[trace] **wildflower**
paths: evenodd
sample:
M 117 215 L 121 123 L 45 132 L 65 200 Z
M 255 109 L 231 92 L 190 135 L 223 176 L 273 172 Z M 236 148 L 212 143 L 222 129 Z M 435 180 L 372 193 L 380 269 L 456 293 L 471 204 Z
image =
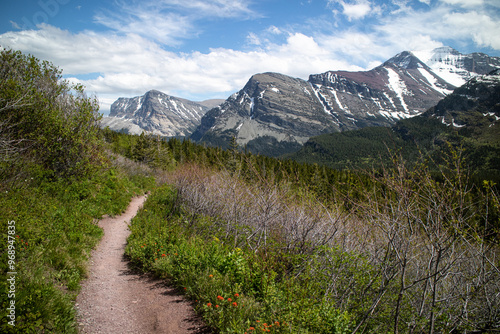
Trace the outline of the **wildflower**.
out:
M 216 308 L 219 308 L 219 305 L 215 305 Z
M 224 298 L 222 296 L 218 295 L 217 298 L 219 300 L 224 300 Z
M 235 307 L 237 307 L 237 303 L 235 302 L 234 302 L 231 304 Z
M 227 301 L 230 302 L 233 300 L 230 298 L 228 298 Z
M 162 256 L 163 257 L 165 257 L 167 255 L 163 253 Z
M 213 304 L 209 302 L 207 305 L 209 307 L 213 306 L 211 305 Z
M 252 331 L 256 329 L 253 327 L 249 327 L 249 329 L 247 330 Z
M 280 325 L 278 321 L 275 321 L 275 325 L 277 326 L 281 326 Z
M 208 276 L 211 278 L 214 276 L 211 274 Z
M 234 294 L 235 297 L 239 297 L 239 294 L 237 293 Z

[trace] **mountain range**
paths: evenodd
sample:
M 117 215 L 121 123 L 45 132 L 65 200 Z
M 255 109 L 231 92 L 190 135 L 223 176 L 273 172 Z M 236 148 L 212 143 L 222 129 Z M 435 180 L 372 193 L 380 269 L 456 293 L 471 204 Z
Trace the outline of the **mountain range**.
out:
M 455 89 L 474 77 L 488 73 L 500 67 L 500 57 L 493 57 L 480 53 L 464 55 L 449 47 L 443 47 L 426 52 L 402 52 L 371 70 L 355 72 L 343 71 L 330 71 L 320 74 L 313 74 L 306 80 L 277 73 L 263 73 L 253 75 L 244 87 L 217 106 L 211 109 L 200 104 L 177 98 L 155 91 L 148 92 L 143 96 L 130 99 L 120 98 L 111 107 L 110 117 L 104 118 L 103 123 L 113 129 L 125 128 L 129 132 L 149 131 L 165 136 L 188 136 L 193 140 L 226 148 L 233 136 L 236 142 L 251 152 L 275 156 L 297 151 L 310 138 L 321 134 L 359 129 L 374 126 L 392 126 L 398 121 L 419 115 L 436 104 Z
M 109 116 L 103 118 L 101 122 L 102 127 L 108 127 L 113 130 L 118 131 L 122 131 L 132 134 L 141 134 L 143 131 L 164 137 L 185 137 L 190 136 L 199 124 L 203 115 L 211 108 L 219 104 L 224 100 L 210 100 L 199 102 L 195 102 L 180 98 L 171 96 L 156 90 L 152 90 L 145 93 L 144 95 L 131 98 L 120 98 L 111 105 Z
M 392 127 L 369 127 L 353 131 L 326 134 L 310 138 L 299 151 L 286 156 L 300 162 L 317 163 L 338 169 L 351 168 L 366 168 L 379 167 L 383 163 L 390 162 L 391 154 L 397 153 L 402 155 L 406 161 L 415 161 L 422 157 L 428 159 L 435 165 L 446 164 L 445 157 L 450 156 L 451 150 L 461 153 L 462 160 L 479 174 L 481 179 L 493 179 L 500 182 L 500 68 L 486 75 L 474 77 L 423 113 L 415 117 L 398 121 Z

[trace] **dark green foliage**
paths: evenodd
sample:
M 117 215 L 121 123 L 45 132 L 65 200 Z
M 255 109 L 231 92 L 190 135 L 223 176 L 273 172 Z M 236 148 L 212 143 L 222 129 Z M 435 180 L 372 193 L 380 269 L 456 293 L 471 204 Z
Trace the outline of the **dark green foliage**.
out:
M 431 160 L 430 166 L 435 170 L 443 162 L 442 157 L 446 155 L 450 147 L 464 150 L 466 162 L 469 168 L 477 174 L 479 181 L 483 176 L 499 182 L 500 166 L 499 162 L 500 150 L 500 128 L 497 120 L 500 115 L 500 85 L 486 79 L 478 80 L 474 79 L 456 90 L 422 115 L 400 121 L 390 128 L 376 127 L 312 137 L 299 152 L 286 156 L 301 162 L 317 163 L 340 169 L 365 169 L 390 164 L 390 156 L 396 152 L 408 161 L 415 162 L 422 158 Z
M 105 214 L 118 214 L 124 210 L 132 196 L 151 186 L 151 180 L 143 176 L 134 177 L 139 186 L 130 181 L 128 175 L 115 168 L 110 168 L 98 124 L 97 100 L 86 97 L 82 86 L 69 84 L 61 79 L 61 71 L 49 63 L 16 51 L 2 50 L 0 57 L 0 204 L 0 227 L 2 231 L 0 250 L 0 305 L 3 310 L 0 314 L 0 333 L 77 333 L 74 304 L 80 281 L 86 274 L 86 264 L 90 251 L 97 243 L 102 233 L 95 220 Z M 15 298 L 16 312 L 15 327 L 8 324 L 5 311 L 13 298 L 7 296 L 8 277 L 12 277 L 11 271 L 16 271 L 16 289 Z M 8 246 L 7 229 L 8 222 L 15 222 L 15 241 L 10 240 L 9 246 L 15 246 L 15 269 L 8 268 Z
M 87 98 L 81 85 L 72 85 L 62 79 L 61 71 L 48 62 L 39 60 L 32 56 L 27 56 L 18 51 L 2 50 L 0 57 L 0 95 L 1 159 L 0 171 L 3 177 L 15 178 L 18 168 L 24 168 L 24 164 L 35 164 L 42 167 L 48 175 L 55 177 L 70 177 L 85 178 L 100 167 L 105 162 L 100 145 L 98 123 L 99 119 L 97 99 Z
M 299 143 L 295 143 L 283 141 L 279 142 L 276 138 L 269 136 L 263 136 L 256 139 L 251 140 L 246 146 L 247 150 L 254 153 L 258 152 L 263 155 L 275 157 L 290 153 L 295 152 L 300 149 L 301 145 Z
M 484 121 L 482 114 L 477 123 L 458 130 L 447 126 L 437 119 L 420 116 L 401 121 L 391 128 L 377 127 L 318 136 L 310 139 L 301 150 L 285 157 L 302 162 L 317 163 L 338 169 L 364 169 L 379 168 L 384 164 L 390 164 L 390 156 L 396 152 L 409 161 L 415 162 L 423 157 L 431 160 L 433 164 L 438 165 L 442 163 L 442 158 L 448 150 L 450 145 L 456 149 L 462 148 L 465 152 L 465 157 L 469 168 L 482 175 L 489 175 L 492 180 L 497 180 L 500 172 L 500 166 L 498 156 L 500 156 L 500 137 L 497 127 L 482 126 L 479 121 Z
M 294 154 L 287 156 L 301 162 L 318 163 L 337 169 L 363 168 L 368 169 L 374 166 L 378 167 L 381 161 L 387 161 L 390 155 L 389 150 L 393 151 L 404 145 L 404 141 L 388 127 L 371 127 L 355 131 L 350 131 L 321 135 L 310 139 L 301 150 Z

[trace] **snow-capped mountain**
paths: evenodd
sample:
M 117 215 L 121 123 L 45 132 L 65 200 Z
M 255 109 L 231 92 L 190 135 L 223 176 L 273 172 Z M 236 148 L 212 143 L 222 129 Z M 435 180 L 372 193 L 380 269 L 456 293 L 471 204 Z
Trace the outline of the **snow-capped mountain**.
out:
M 479 75 L 474 77 L 457 89 L 451 94 L 439 102 L 436 106 L 431 108 L 422 115 L 438 119 L 444 124 L 450 127 L 459 128 L 467 127 L 472 125 L 477 128 L 487 129 L 491 131 L 495 131 L 496 135 L 489 137 L 495 137 L 497 141 L 500 139 L 499 134 L 498 124 L 500 124 L 500 68 L 486 75 Z
M 201 140 L 211 144 L 225 146 L 234 135 L 239 145 L 246 145 L 251 150 L 257 152 L 266 151 L 267 155 L 275 152 L 295 151 L 310 137 L 319 133 L 338 131 L 338 127 L 332 122 L 331 115 L 325 111 L 322 102 L 318 99 L 314 87 L 307 81 L 277 73 L 265 73 L 252 76 L 243 89 L 229 97 L 225 102 L 218 107 L 210 110 L 202 119 L 201 124 L 190 138 L 194 140 Z M 267 147 L 272 147 L 272 152 L 267 152 Z
M 202 117 L 209 108 L 207 105 L 212 106 L 217 102 L 211 101 L 206 101 L 206 104 L 202 102 L 198 103 L 183 99 L 171 96 L 155 90 L 151 90 L 142 96 L 138 96 L 133 98 L 120 98 L 111 105 L 110 113 L 108 117 L 104 117 L 101 122 L 102 127 L 108 126 L 111 130 L 124 131 L 134 134 L 139 134 L 144 131 L 163 136 L 189 136 L 200 123 Z
M 475 76 L 487 74 L 496 69 L 500 68 L 500 57 L 491 57 L 483 53 L 462 54 L 456 50 L 450 47 L 441 47 L 432 50 L 422 51 L 412 51 L 413 54 L 428 66 L 436 74 L 454 86 L 459 87 Z
M 478 53 L 463 55 L 448 46 L 425 52 L 402 52 L 372 70 L 359 72 L 333 71 L 311 75 L 307 81 L 276 73 L 268 73 L 253 75 L 243 89 L 229 97 L 224 103 L 208 112 L 201 120 L 201 124 L 192 135 L 192 140 L 200 140 L 215 145 L 225 146 L 233 135 L 236 139 L 238 144 L 246 146 L 250 151 L 272 155 L 278 155 L 297 149 L 310 137 L 323 133 L 356 129 L 371 126 L 389 126 L 401 119 L 412 117 L 423 113 L 472 77 L 488 73 L 500 67 L 500 58 Z
M 357 129 L 369 126 L 390 126 L 398 120 L 415 116 L 424 112 L 471 78 L 486 74 L 500 67 L 500 57 L 493 57 L 480 53 L 464 55 L 447 46 L 428 51 L 406 51 L 398 54 L 372 70 L 359 72 L 333 71 L 310 75 L 307 81 L 277 73 L 263 73 L 252 76 L 243 89 L 229 97 L 226 101 L 207 101 L 198 103 L 170 96 L 154 90 L 133 98 L 121 98 L 113 103 L 109 117 L 103 118 L 102 125 L 115 130 L 123 130 L 136 134 L 146 131 L 165 136 L 187 136 L 213 145 L 226 146 L 233 135 L 241 146 L 245 145 L 250 151 L 272 155 L 278 155 L 296 150 L 311 137 L 323 133 Z
M 423 112 L 452 91 L 454 87 L 439 77 L 425 64 L 409 52 L 402 52 L 379 66 L 369 71 L 361 72 L 333 71 L 309 76 L 309 80 L 318 98 L 322 102 L 325 111 L 331 115 L 334 122 L 340 130 L 349 130 L 367 126 L 384 125 L 389 125 L 400 119 L 411 117 Z

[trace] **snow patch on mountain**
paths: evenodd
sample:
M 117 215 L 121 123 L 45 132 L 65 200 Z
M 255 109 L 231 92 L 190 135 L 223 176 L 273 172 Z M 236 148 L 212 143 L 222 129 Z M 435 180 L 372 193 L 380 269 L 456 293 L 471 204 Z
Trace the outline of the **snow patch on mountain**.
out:
M 436 77 L 434 76 L 424 68 L 418 68 L 418 70 L 421 74 L 427 81 L 431 87 L 435 90 L 440 92 L 444 95 L 452 94 L 452 90 L 449 90 L 438 86 L 438 81 Z
M 405 102 L 403 94 L 408 96 L 409 92 L 404 82 L 400 77 L 397 72 L 390 68 L 385 68 L 388 73 L 388 78 L 389 82 L 388 86 L 391 90 L 395 92 L 396 96 L 398 97 L 403 108 L 406 112 L 408 111 L 408 107 Z

